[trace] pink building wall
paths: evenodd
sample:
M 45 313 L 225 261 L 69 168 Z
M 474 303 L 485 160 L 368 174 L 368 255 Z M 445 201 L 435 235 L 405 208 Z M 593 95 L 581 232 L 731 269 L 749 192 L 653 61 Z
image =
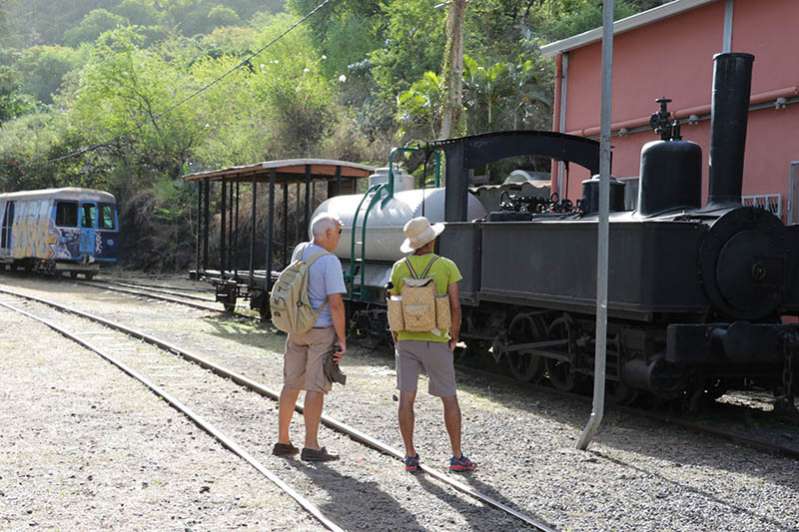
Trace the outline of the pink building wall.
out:
M 648 122 L 649 115 L 657 110 L 656 98 L 666 96 L 673 100 L 670 108 L 682 117 L 709 112 L 712 80 L 712 56 L 722 50 L 725 1 L 721 0 L 617 35 L 614 40 L 613 115 L 613 174 L 618 177 L 639 175 L 639 152 L 644 143 L 658 138 L 650 131 L 620 136 L 615 135 L 620 126 L 636 127 Z M 755 54 L 752 88 L 753 97 L 760 95 L 762 101 L 773 101 L 777 95 L 799 95 L 799 32 L 795 23 L 799 18 L 799 0 L 734 0 L 732 50 Z M 782 193 L 784 214 L 790 162 L 799 160 L 799 103 L 783 109 L 772 108 L 750 112 L 744 168 L 744 194 Z M 598 136 L 600 97 L 601 42 L 596 42 L 568 52 L 568 79 L 566 109 L 566 132 L 586 136 Z M 703 150 L 704 168 L 703 177 L 705 194 L 706 189 L 709 137 L 709 120 L 682 127 L 683 138 L 699 143 Z M 589 177 L 588 172 L 573 166 L 569 171 L 568 197 L 577 198 L 581 193 L 580 182 Z M 554 130 L 560 127 L 556 110 Z M 557 180 L 553 175 L 553 187 Z

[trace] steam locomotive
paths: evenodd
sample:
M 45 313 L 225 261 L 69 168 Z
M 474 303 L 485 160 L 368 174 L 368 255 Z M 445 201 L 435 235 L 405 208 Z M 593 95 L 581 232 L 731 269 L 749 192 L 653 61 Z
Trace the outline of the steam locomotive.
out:
M 701 206 L 702 149 L 696 144 L 679 139 L 678 128 L 664 127 L 663 139 L 647 143 L 642 150 L 636 210 L 625 211 L 619 182 L 611 185 L 607 376 L 611 398 L 620 403 L 630 402 L 641 392 L 665 399 L 715 397 L 730 389 L 758 385 L 772 389 L 793 406 L 795 347 L 799 338 L 799 326 L 783 322 L 785 316 L 799 315 L 799 227 L 786 225 L 765 209 L 741 206 L 744 150 L 754 56 L 740 52 L 714 56 L 708 203 Z M 497 160 L 522 155 L 546 156 L 598 172 L 599 144 L 592 140 L 553 132 L 520 131 L 489 134 L 432 142 L 427 151 L 442 150 L 446 156 L 446 187 L 400 191 L 402 179 L 391 167 L 363 195 L 337 196 L 326 200 L 316 211 L 336 213 L 345 222 L 345 237 L 336 251 L 348 270 L 350 315 L 357 328 L 385 334 L 384 286 L 393 261 L 399 258 L 402 225 L 412 217 L 424 214 L 433 221 L 446 221 L 447 228 L 438 241 L 438 252 L 453 259 L 462 268 L 463 338 L 471 351 L 506 360 L 513 375 L 524 382 L 547 378 L 555 388 L 572 392 L 589 380 L 594 368 L 598 179 L 583 181 L 583 198 L 574 206 L 561 200 L 504 201 L 499 209 L 488 207 L 469 181 L 475 170 Z

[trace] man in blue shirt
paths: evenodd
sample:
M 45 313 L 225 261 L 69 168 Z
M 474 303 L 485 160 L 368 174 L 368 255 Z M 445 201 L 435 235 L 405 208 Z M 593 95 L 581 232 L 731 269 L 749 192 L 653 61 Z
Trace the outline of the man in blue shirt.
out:
M 340 260 L 331 253 L 337 248 L 342 228 L 340 220 L 333 215 L 323 214 L 314 219 L 311 225 L 313 241 L 298 245 L 293 252 L 292 261 L 301 260 L 307 262 L 319 256 L 308 271 L 308 293 L 311 304 L 319 313 L 313 328 L 304 334 L 290 334 L 287 339 L 284 360 L 284 385 L 280 396 L 279 417 L 279 436 L 272 453 L 281 457 L 296 454 L 299 450 L 291 444 L 289 430 L 297 399 L 301 390 L 306 391 L 303 413 L 306 427 L 305 442 L 301 458 L 308 461 L 328 461 L 339 459 L 318 444 L 318 431 L 325 395 L 332 387 L 324 372 L 325 359 L 337 343 L 338 347 L 334 356 L 338 363 L 346 351 L 344 295 L 346 291 Z

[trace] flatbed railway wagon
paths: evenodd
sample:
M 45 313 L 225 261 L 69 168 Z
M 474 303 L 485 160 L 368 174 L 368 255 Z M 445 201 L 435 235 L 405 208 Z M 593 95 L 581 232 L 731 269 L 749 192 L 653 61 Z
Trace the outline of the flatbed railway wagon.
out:
M 119 227 L 117 203 L 114 195 L 102 191 L 79 188 L 59 188 L 0 194 L 0 267 L 7 270 L 36 271 L 53 274 L 69 273 L 73 278 L 80 274 L 90 279 L 99 271 L 101 265 L 111 265 L 116 263 L 119 243 Z
M 268 293 L 279 272 L 286 266 L 295 245 L 308 239 L 308 228 L 314 208 L 325 199 L 336 195 L 357 193 L 364 179 L 374 172 L 374 167 L 346 161 L 308 158 L 268 161 L 218 170 L 199 172 L 184 176 L 184 180 L 196 184 L 198 192 L 198 219 L 196 238 L 196 267 L 190 273 L 191 277 L 208 281 L 215 287 L 216 299 L 232 312 L 239 299 L 249 300 L 251 308 L 259 310 L 264 318 L 268 317 Z M 266 213 L 266 234 L 256 234 L 258 215 Z

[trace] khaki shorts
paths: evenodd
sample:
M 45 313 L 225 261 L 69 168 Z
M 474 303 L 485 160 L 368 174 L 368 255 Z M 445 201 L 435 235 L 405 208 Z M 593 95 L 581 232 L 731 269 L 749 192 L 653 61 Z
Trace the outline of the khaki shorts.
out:
M 284 386 L 289 389 L 293 389 L 326 393 L 331 389 L 332 385 L 327 379 L 324 372 L 324 358 L 332 348 L 336 338 L 334 327 L 326 328 L 314 328 L 303 334 L 291 334 L 287 337 L 284 359 Z
M 405 340 L 397 342 L 395 353 L 397 378 L 397 387 L 400 391 L 415 392 L 417 388 L 418 378 L 420 370 L 427 374 L 429 380 L 428 391 L 431 395 L 442 397 L 456 396 L 456 389 L 453 352 L 451 352 L 447 343 Z

